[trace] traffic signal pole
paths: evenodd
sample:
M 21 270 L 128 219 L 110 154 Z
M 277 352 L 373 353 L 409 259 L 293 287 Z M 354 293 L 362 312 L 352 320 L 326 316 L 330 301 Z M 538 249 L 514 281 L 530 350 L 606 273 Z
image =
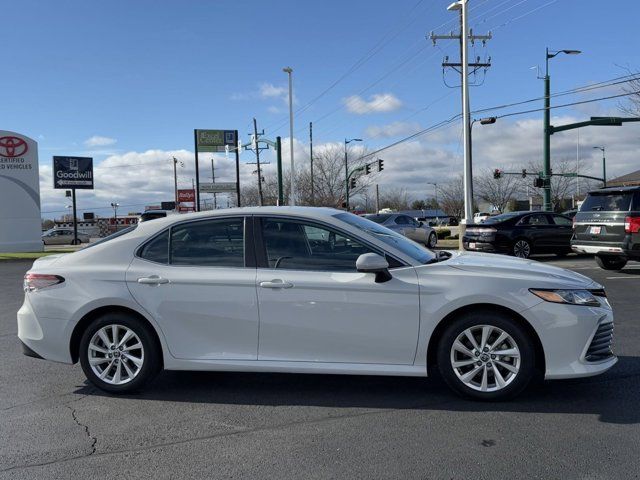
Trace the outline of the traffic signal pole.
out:
M 544 87 L 545 91 L 544 98 L 544 137 L 543 152 L 544 156 L 543 169 L 543 179 L 545 179 L 545 183 L 543 190 L 543 211 L 551 211 L 551 189 L 550 180 L 548 183 L 546 179 L 550 179 L 551 170 L 550 151 L 550 138 L 551 134 L 550 127 L 550 87 L 549 64 L 549 52 L 547 47 L 545 56 L 546 62 L 544 81 Z

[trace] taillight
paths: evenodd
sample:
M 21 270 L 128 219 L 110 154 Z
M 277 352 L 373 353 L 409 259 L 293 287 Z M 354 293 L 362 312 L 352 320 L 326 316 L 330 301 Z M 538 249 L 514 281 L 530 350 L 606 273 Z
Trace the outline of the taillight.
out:
M 640 217 L 628 216 L 625 219 L 625 232 L 628 233 L 636 233 L 640 232 Z
M 31 273 L 27 273 L 24 278 L 23 288 L 25 292 L 31 292 L 50 287 L 64 282 L 65 281 L 63 277 L 57 275 L 41 274 Z

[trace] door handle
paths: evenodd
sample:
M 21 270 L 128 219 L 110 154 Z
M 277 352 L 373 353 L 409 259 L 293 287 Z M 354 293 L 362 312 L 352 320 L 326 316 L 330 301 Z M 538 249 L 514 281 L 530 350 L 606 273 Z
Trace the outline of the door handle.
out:
M 160 277 L 156 275 L 150 275 L 152 276 L 138 278 L 137 282 L 140 284 L 151 285 L 156 285 L 165 284 L 169 283 L 169 280 L 165 278 Z
M 279 289 L 282 288 L 288 289 L 293 287 L 293 284 L 279 279 L 275 279 L 271 281 L 264 281 L 259 283 L 260 287 L 265 288 Z

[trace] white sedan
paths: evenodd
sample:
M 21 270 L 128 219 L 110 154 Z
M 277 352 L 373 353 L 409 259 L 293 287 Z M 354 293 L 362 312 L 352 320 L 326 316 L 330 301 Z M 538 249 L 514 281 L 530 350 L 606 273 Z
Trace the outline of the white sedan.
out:
M 139 389 L 160 370 L 262 371 L 279 372 L 426 376 L 435 365 L 449 386 L 461 394 L 480 399 L 499 399 L 512 396 L 523 390 L 537 370 L 550 380 L 603 374 L 618 361 L 610 349 L 614 318 L 602 286 L 579 274 L 536 262 L 487 254 L 432 252 L 399 234 L 363 218 L 334 209 L 299 207 L 263 207 L 227 210 L 169 217 L 142 223 L 77 252 L 38 259 L 24 278 L 25 301 L 18 313 L 18 334 L 27 355 L 70 364 L 79 361 L 89 381 L 108 392 L 121 393 Z

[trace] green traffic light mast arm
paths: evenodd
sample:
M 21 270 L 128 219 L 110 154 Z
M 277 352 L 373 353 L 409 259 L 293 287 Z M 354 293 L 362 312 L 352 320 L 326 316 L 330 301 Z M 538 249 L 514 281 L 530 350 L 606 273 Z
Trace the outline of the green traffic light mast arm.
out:
M 640 121 L 640 117 L 623 118 L 621 117 L 591 117 L 591 120 L 580 122 L 559 126 L 549 126 L 549 134 L 553 134 L 557 132 L 564 131 L 589 126 L 620 126 L 624 123 L 629 122 L 636 122 Z

